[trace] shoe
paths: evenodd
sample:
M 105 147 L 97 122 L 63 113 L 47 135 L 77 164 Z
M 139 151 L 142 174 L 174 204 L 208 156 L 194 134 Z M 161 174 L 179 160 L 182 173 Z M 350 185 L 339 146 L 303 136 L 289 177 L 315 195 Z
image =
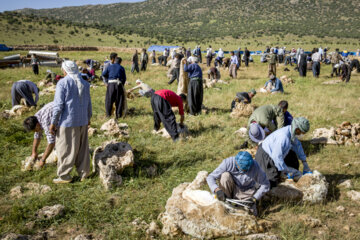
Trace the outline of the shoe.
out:
M 71 176 L 70 178 L 68 178 L 64 179 L 60 177 L 59 178 L 53 179 L 53 183 L 55 184 L 59 184 L 70 183 L 72 180 Z
M 234 148 L 235 150 L 239 150 L 248 148 L 248 143 L 246 140 L 243 144 L 235 146 Z

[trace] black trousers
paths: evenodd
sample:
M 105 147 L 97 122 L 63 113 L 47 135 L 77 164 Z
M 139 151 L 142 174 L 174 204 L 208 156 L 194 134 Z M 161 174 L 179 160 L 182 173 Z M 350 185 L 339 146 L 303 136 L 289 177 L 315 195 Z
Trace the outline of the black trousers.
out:
M 284 57 L 284 55 L 278 55 L 279 63 L 283 63 Z
M 175 80 L 176 78 L 178 84 L 179 82 L 180 68 L 174 68 L 172 72 L 172 77 L 170 81 L 167 83 L 172 84 Z
M 38 75 L 39 73 L 39 68 L 38 64 L 34 64 L 33 66 L 32 64 L 32 68 L 35 75 Z
M 299 66 L 299 73 L 301 77 L 306 77 L 307 71 L 307 65 L 306 64 L 304 65 Z
M 156 94 L 153 94 L 151 98 L 151 104 L 153 112 L 154 124 L 154 128 L 157 132 L 160 128 L 160 123 L 162 122 L 165 128 L 174 141 L 179 136 L 177 131 L 176 118 L 171 108 L 171 106 L 168 101 L 167 101 L 160 96 Z
M 195 115 L 200 114 L 203 101 L 203 84 L 202 79 L 196 78 L 198 79 L 191 79 L 189 84 L 188 91 L 188 95 L 187 97 L 190 114 Z
M 142 71 L 146 71 L 147 66 L 147 62 L 146 61 L 143 61 L 141 62 L 141 66 L 140 70 Z
M 263 150 L 262 145 L 259 145 L 258 149 L 255 156 L 255 160 L 266 174 L 266 175 L 270 182 L 270 187 L 272 188 L 277 186 L 277 185 L 280 181 L 280 173 L 277 169 L 274 162 L 273 161 L 267 153 Z M 298 170 L 299 168 L 299 162 L 296 154 L 294 151 L 290 150 L 288 154 L 285 158 L 284 161 L 287 166 L 290 167 L 294 168 Z
M 123 106 L 125 98 L 124 93 L 124 89 L 122 84 L 113 83 L 109 83 L 107 87 L 107 90 L 105 100 L 105 104 L 106 114 L 109 118 L 111 115 L 114 102 L 115 104 L 116 110 L 115 112 L 116 118 L 122 117 L 122 114 Z
M 316 61 L 312 63 L 314 64 L 312 66 L 313 76 L 315 77 L 319 77 L 320 73 L 320 63 Z
M 21 98 L 24 98 L 26 101 L 27 106 L 36 106 L 36 104 L 33 97 L 32 92 L 30 88 L 26 83 L 20 82 L 15 82 L 12 86 L 11 94 L 12 98 L 12 106 L 19 105 L 20 105 Z
M 351 71 L 355 69 L 353 68 L 356 68 L 358 74 L 359 72 L 360 74 L 360 67 L 359 60 L 355 59 L 353 59 L 350 64 L 350 67 Z
M 248 67 L 249 63 L 249 58 L 246 58 L 246 56 L 244 60 L 245 62 L 245 66 Z
M 210 66 L 212 61 L 212 57 L 206 57 L 207 65 L 209 68 Z
M 339 69 L 334 67 L 336 64 L 334 63 L 332 63 L 332 71 L 331 75 L 332 77 L 335 73 L 335 76 L 339 76 Z

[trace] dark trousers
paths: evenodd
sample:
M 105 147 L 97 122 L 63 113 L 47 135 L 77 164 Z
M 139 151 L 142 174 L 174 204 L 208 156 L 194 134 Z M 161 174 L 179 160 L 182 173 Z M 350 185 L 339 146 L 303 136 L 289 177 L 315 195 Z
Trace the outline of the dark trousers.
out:
M 190 114 L 195 115 L 200 114 L 203 100 L 203 84 L 202 79 L 198 78 L 194 78 L 196 79 L 191 79 L 189 84 L 188 91 L 188 95 L 187 97 Z
M 320 63 L 316 61 L 312 63 L 314 64 L 312 66 L 313 76 L 315 77 L 319 77 L 320 73 Z
M 154 56 L 152 59 L 152 64 L 156 63 L 156 58 Z
M 140 70 L 142 71 L 146 71 L 147 66 L 147 62 L 146 61 L 143 61 L 141 62 L 141 66 Z
M 331 77 L 334 76 L 335 73 L 335 76 L 339 76 L 339 72 L 338 68 L 333 67 L 337 64 L 333 63 L 332 64 L 332 68 Z
M 300 66 L 299 67 L 299 73 L 301 77 L 306 77 L 307 69 L 306 63 L 304 66 L 304 64 Z
M 135 72 L 133 71 L 139 72 L 139 68 L 138 63 L 133 63 L 131 69 L 131 73 Z
M 32 64 L 32 69 L 35 75 L 38 75 L 39 73 L 39 68 L 38 64 L 34 64 L 33 66 Z
M 289 64 L 292 66 L 291 57 L 290 56 L 286 56 L 285 59 L 285 64 L 284 62 L 285 66 Z
M 170 81 L 169 80 L 168 84 L 172 84 L 175 80 L 176 78 L 178 84 L 179 82 L 179 80 L 180 68 L 174 68 L 172 72 L 172 77 Z
M 27 106 L 36 106 L 36 104 L 33 97 L 32 92 L 29 86 L 25 83 L 19 82 L 15 82 L 12 87 L 11 93 L 12 99 L 12 106 L 19 105 L 22 97 L 23 98 L 27 101 L 26 102 Z
M 355 59 L 353 59 L 350 64 L 350 68 L 352 72 L 354 69 L 355 67 L 356 69 L 358 74 L 359 72 L 360 74 L 360 67 L 359 60 Z
M 106 114 L 109 118 L 110 117 L 112 113 L 113 104 L 115 103 L 116 110 L 115 112 L 116 118 L 122 117 L 122 113 L 125 95 L 124 97 L 124 89 L 122 84 L 113 83 L 109 83 L 111 84 L 108 84 L 107 89 L 105 100 L 105 104 Z
M 245 66 L 248 67 L 249 63 L 249 58 L 245 57 L 244 62 L 245 60 Z
M 212 61 L 212 57 L 206 57 L 207 65 L 209 68 L 210 66 Z
M 174 141 L 179 136 L 177 131 L 176 118 L 171 108 L 171 106 L 168 101 L 167 101 L 160 96 L 156 94 L 153 94 L 151 100 L 151 104 L 153 112 L 154 124 L 154 128 L 157 132 L 160 128 L 160 123 L 162 122 L 165 128 Z
M 267 153 L 263 150 L 262 145 L 259 145 L 258 149 L 255 156 L 255 160 L 266 174 L 266 175 L 270 182 L 270 187 L 272 188 L 277 186 L 277 185 L 280 181 L 280 173 L 277 169 L 274 162 L 273 161 Z M 299 168 L 299 162 L 296 154 L 294 151 L 290 150 L 288 154 L 285 158 L 284 161 L 287 166 L 290 167 L 294 168 L 298 170 Z
M 284 55 L 278 55 L 279 63 L 283 63 L 284 59 Z

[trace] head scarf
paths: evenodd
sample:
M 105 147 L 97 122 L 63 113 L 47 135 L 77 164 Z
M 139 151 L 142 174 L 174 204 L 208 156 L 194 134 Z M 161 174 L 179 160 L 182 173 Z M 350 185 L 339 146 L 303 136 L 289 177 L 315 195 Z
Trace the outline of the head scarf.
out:
M 141 85 L 142 82 L 139 78 L 138 80 L 137 78 L 136 83 L 140 83 Z
M 198 62 L 198 58 L 193 56 L 191 56 L 190 58 L 189 56 L 189 61 L 193 63 L 197 63 Z
M 257 93 L 255 89 L 251 89 L 250 91 L 253 95 L 257 95 L 255 94 Z
M 77 86 L 80 98 L 82 97 L 84 86 L 81 80 L 81 77 L 79 72 L 78 67 L 75 62 L 66 60 L 62 64 L 62 68 L 75 82 L 76 86 Z
M 295 140 L 295 130 L 298 129 L 302 132 L 306 133 L 307 132 L 308 132 L 310 128 L 310 124 L 308 120 L 306 118 L 302 117 L 296 117 L 298 118 L 294 118 L 291 125 L 291 139 L 292 141 Z
M 249 153 L 245 151 L 242 151 L 238 153 L 235 158 L 235 164 L 237 169 L 241 172 L 247 172 L 253 164 L 253 159 L 250 153 Z

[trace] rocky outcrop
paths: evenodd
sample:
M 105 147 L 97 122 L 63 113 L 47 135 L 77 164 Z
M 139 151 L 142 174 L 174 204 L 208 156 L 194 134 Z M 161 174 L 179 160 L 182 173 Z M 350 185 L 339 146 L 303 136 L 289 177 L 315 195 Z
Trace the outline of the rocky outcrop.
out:
M 35 183 L 29 182 L 31 183 L 28 183 L 24 186 L 17 186 L 11 189 L 10 191 L 10 195 L 11 197 L 16 199 L 21 198 L 25 196 L 36 195 L 41 195 L 51 191 L 51 189 L 49 186 L 45 185 L 40 185 L 39 183 Z
M 285 75 L 284 75 L 280 77 L 281 82 L 285 85 L 292 84 L 295 82 L 292 78 L 288 77 Z
M 9 110 L 5 110 L 1 113 L 1 117 L 5 119 L 8 119 L 13 117 L 20 116 L 26 113 L 35 109 L 35 107 L 28 107 L 24 105 L 16 105 Z
M 95 149 L 92 162 L 93 168 L 93 172 L 98 172 L 101 180 L 104 186 L 107 190 L 111 189 L 122 184 L 122 179 L 120 175 L 126 167 L 133 166 L 134 162 L 134 157 L 131 146 L 127 143 L 123 142 L 119 142 L 112 140 L 113 141 L 106 142 L 101 146 Z
M 243 127 L 242 127 L 233 133 L 237 134 L 240 138 L 241 137 L 243 138 L 247 137 L 247 128 Z
M 289 202 L 289 201 L 302 202 L 300 201 L 315 204 L 325 202 L 328 190 L 328 184 L 324 176 L 319 172 L 315 170 L 312 174 L 307 174 L 302 176 L 298 181 L 299 182 L 295 182 L 291 179 L 288 179 L 281 183 L 276 187 L 272 188 L 267 194 L 268 197 L 275 198 Z
M 264 221 L 257 221 L 255 217 L 243 209 L 238 209 L 217 200 L 207 191 L 199 190 L 205 184 L 208 173 L 205 171 L 200 171 L 192 183 L 181 183 L 178 187 L 174 188 L 171 196 L 168 200 L 165 207 L 166 211 L 159 216 L 163 226 L 162 233 L 171 237 L 175 237 L 180 234 L 184 233 L 196 238 L 207 239 L 211 239 L 220 237 L 241 236 L 263 232 L 270 225 Z
M 349 198 L 351 198 L 351 200 L 356 201 L 360 201 L 360 192 L 354 190 L 350 190 L 352 191 L 349 191 L 346 193 Z
M 46 206 L 39 210 L 38 210 L 36 214 L 37 218 L 41 219 L 45 219 L 47 220 L 52 219 L 58 216 L 60 216 L 64 214 L 65 207 L 64 206 L 60 204 L 55 204 L 57 205 L 50 206 Z
M 181 138 L 187 138 L 189 135 L 189 131 L 186 125 L 185 125 L 182 127 L 181 128 L 179 123 L 177 123 L 177 130 L 180 137 Z M 165 128 L 163 128 L 157 131 L 153 130 L 152 133 L 158 135 L 159 135 L 165 138 L 171 138 L 171 137 Z
M 106 122 L 101 126 L 100 130 L 105 132 L 103 134 L 122 138 L 120 137 L 127 138 L 129 137 L 128 125 L 125 123 L 119 123 L 114 119 L 110 119 L 110 120 Z
M 239 102 L 235 104 L 235 107 L 230 114 L 230 117 L 234 118 L 249 117 L 253 112 L 256 108 L 255 106 L 251 104 L 247 104 L 240 102 Z
M 350 122 L 346 121 L 338 125 L 336 129 L 332 127 L 332 128 L 328 129 L 324 128 L 316 129 L 313 133 L 313 138 L 311 141 L 312 143 L 335 144 L 349 146 L 360 146 L 360 123 L 356 123 L 352 124 Z
M 206 88 L 212 88 L 216 86 L 216 84 L 226 84 L 226 85 L 230 83 L 227 82 L 222 80 L 210 79 L 203 79 L 203 86 L 204 90 Z
M 21 162 L 22 168 L 21 166 L 21 171 L 29 171 L 33 170 L 36 171 L 41 169 L 40 164 L 39 166 L 40 160 L 43 154 L 41 154 L 37 157 L 39 158 L 34 159 L 34 158 L 30 156 Z M 45 162 L 45 165 L 49 165 L 56 164 L 58 160 L 55 149 L 53 150 L 51 154 L 48 157 Z

